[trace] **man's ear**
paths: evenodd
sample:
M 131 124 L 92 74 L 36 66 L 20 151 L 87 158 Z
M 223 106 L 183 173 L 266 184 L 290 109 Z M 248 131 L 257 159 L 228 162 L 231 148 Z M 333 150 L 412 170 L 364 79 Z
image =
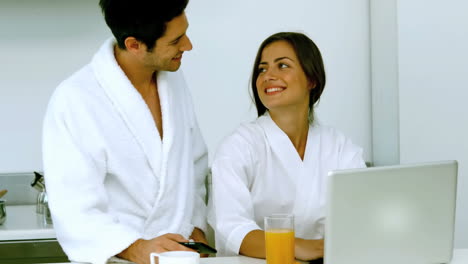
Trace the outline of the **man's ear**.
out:
M 146 45 L 134 37 L 127 37 L 124 42 L 126 48 L 128 52 L 136 54 L 138 54 L 144 51 L 146 51 Z

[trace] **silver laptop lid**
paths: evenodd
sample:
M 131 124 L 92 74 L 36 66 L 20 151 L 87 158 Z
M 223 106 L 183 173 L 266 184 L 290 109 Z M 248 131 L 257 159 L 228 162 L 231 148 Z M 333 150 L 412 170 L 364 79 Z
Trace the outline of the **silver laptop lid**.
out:
M 396 263 L 400 264 L 447 263 L 451 260 L 453 249 L 453 242 L 456 198 L 457 166 L 457 161 L 438 162 L 335 171 L 329 172 L 327 213 L 325 229 L 325 264 L 371 264 Z

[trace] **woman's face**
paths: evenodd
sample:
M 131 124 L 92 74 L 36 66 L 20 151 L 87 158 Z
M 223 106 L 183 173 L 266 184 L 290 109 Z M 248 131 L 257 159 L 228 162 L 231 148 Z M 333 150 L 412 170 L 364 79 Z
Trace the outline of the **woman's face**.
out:
M 287 41 L 277 41 L 268 45 L 263 49 L 260 62 L 258 66 L 259 72 L 256 82 L 257 91 L 260 99 L 264 106 L 271 111 L 291 109 L 300 110 L 308 109 L 309 105 L 309 97 L 311 86 L 304 72 L 293 48 Z

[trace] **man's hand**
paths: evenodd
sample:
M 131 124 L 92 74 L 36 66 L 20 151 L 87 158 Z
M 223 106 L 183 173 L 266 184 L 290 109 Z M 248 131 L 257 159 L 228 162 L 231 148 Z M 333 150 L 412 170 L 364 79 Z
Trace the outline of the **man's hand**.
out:
M 177 243 L 180 242 L 187 242 L 189 241 L 179 234 L 166 234 L 150 240 L 146 240 L 140 239 L 136 241 L 126 249 L 117 255 L 118 257 L 140 264 L 150 264 L 150 253 L 154 252 L 159 253 L 169 251 L 195 251 Z
M 190 234 L 190 239 L 194 240 L 196 242 L 201 242 L 207 244 L 208 244 L 207 240 L 203 231 L 196 227 L 195 227 L 191 235 Z
M 196 242 L 200 242 L 204 243 L 208 245 L 208 242 L 203 231 L 196 227 L 195 227 L 193 232 L 192 233 L 190 237 L 190 239 L 194 240 Z M 210 255 L 208 254 L 200 254 L 201 257 L 207 257 Z
M 308 240 L 297 238 L 295 240 L 295 257 L 300 260 L 307 261 L 316 259 L 321 258 L 324 256 L 324 241 L 323 239 L 319 240 Z

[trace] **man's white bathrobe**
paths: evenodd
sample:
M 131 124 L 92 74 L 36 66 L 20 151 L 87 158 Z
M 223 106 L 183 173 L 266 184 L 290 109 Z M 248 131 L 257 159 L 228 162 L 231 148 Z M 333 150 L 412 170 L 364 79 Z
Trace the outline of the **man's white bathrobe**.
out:
M 189 238 L 195 226 L 206 230 L 206 213 L 204 180 L 207 173 L 207 151 L 195 118 L 190 95 L 181 72 L 160 72 L 157 77 L 158 89 L 161 104 L 163 125 L 163 139 L 161 140 L 149 109 L 145 102 L 116 62 L 113 49 L 114 42 L 111 38 L 97 52 L 90 63 L 59 85 L 52 97 L 48 107 L 43 129 L 43 157 L 47 192 L 57 238 L 70 260 L 82 262 L 104 263 L 111 257 L 119 253 L 139 238 L 150 239 L 168 233 L 177 233 Z
M 334 129 L 317 125 L 310 125 L 304 159 L 301 159 L 289 138 L 275 123 L 267 113 L 253 122 L 241 125 L 233 134 L 223 141 L 216 154 L 212 166 L 212 195 L 210 199 L 208 221 L 215 231 L 216 245 L 220 255 L 233 255 L 238 254 L 243 239 L 251 231 L 264 228 L 264 217 L 276 213 L 285 213 L 294 214 L 295 220 L 295 233 L 296 237 L 307 239 L 323 239 L 324 231 L 326 178 L 329 170 L 350 168 L 365 167 L 362 155 L 362 149 L 354 144 L 342 134 Z

